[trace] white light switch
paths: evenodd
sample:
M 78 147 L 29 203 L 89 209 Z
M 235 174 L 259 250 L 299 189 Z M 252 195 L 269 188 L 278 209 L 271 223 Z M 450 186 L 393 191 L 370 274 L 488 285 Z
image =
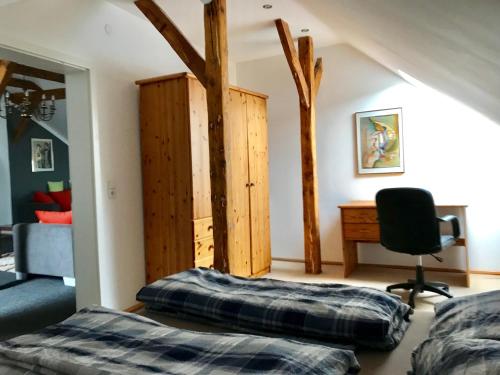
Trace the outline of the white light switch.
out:
M 111 199 L 115 199 L 117 194 L 116 187 L 113 182 L 109 181 L 108 180 L 107 186 L 107 190 L 108 198 Z

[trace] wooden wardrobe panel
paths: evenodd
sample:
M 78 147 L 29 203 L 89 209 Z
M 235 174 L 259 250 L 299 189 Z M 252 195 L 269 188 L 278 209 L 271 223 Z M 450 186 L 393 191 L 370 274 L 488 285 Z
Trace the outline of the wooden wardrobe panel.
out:
M 166 216 L 165 224 L 169 233 L 166 251 L 167 263 L 166 276 L 192 267 L 194 260 L 191 242 L 192 236 L 192 214 L 193 210 L 192 189 L 190 137 L 190 126 L 188 100 L 188 87 L 186 79 L 177 79 L 165 82 L 163 86 L 166 99 L 164 116 L 167 126 L 162 128 L 166 130 L 164 142 L 165 150 L 163 159 L 167 166 L 165 172 L 168 176 L 168 190 L 164 200 L 164 212 Z M 187 98 L 182 100 L 178 98 Z
M 249 154 L 250 207 L 251 217 L 252 268 L 252 274 L 256 274 L 269 272 L 271 263 L 270 240 L 269 192 L 268 159 L 267 103 L 265 99 L 251 95 L 247 95 L 248 150 Z
M 140 92 L 140 125 L 142 160 L 143 198 L 144 228 L 146 271 L 146 281 L 149 283 L 158 279 L 164 274 L 163 248 L 166 246 L 166 237 L 167 233 L 163 230 L 161 205 L 163 186 L 167 177 L 158 173 L 161 168 L 162 152 L 162 141 L 159 135 L 158 127 L 161 123 L 160 112 L 155 109 L 161 106 L 162 99 L 155 85 L 149 85 L 142 88 Z
M 191 138 L 192 177 L 193 193 L 193 218 L 196 219 L 211 217 L 211 199 L 210 180 L 209 157 L 208 132 L 208 121 L 206 92 L 202 85 L 197 80 L 191 79 L 187 79 L 189 92 L 189 105 Z
M 240 276 L 247 276 L 251 275 L 251 256 L 250 217 L 248 177 L 248 153 L 247 149 L 248 145 L 246 110 L 246 95 L 238 91 L 230 90 L 230 102 L 229 125 L 225 128 L 226 148 L 226 170 L 229 188 L 228 189 L 227 203 L 229 211 L 228 230 L 229 237 L 228 244 L 230 250 L 229 255 L 230 268 L 232 274 Z

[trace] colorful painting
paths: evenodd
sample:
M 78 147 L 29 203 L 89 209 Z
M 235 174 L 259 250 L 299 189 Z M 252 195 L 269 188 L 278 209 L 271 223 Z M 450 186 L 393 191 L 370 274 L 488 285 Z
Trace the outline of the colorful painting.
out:
M 358 162 L 358 173 L 362 174 L 379 173 L 404 173 L 403 143 L 402 128 L 402 108 L 396 108 L 394 109 L 380 110 L 356 113 L 357 152 Z

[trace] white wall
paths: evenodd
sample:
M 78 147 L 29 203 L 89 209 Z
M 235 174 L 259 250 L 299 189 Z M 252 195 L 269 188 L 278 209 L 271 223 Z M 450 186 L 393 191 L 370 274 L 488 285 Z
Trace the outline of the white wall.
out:
M 448 201 L 469 204 L 468 219 L 471 267 L 475 269 L 500 271 L 500 233 L 495 215 L 500 209 L 500 178 L 497 172 L 500 159 L 498 148 L 500 141 L 500 126 L 473 110 L 429 88 L 415 87 L 348 45 L 343 44 L 317 50 L 317 56 L 323 56 L 324 72 L 317 104 L 317 141 L 322 255 L 324 260 L 342 261 L 341 238 L 338 205 L 354 199 L 372 199 L 379 189 L 392 186 L 417 186 L 427 188 L 434 194 L 436 201 Z M 284 55 L 266 59 L 242 63 L 237 65 L 238 85 L 269 94 L 269 126 L 272 256 L 303 259 L 303 245 L 298 97 Z M 355 172 L 355 133 L 353 116 L 354 112 L 403 106 L 406 172 L 398 176 L 357 176 Z M 363 245 L 360 251 L 360 261 L 365 263 L 400 264 L 414 265 L 413 257 L 388 252 L 377 245 Z M 461 265 L 457 248 L 442 253 L 446 259 L 443 266 L 431 259 L 426 261 L 434 266 L 455 267 Z
M 9 154 L 8 139 L 7 124 L 5 119 L 0 118 L 0 225 L 5 224 L 12 224 L 12 211 L 11 196 L 10 173 Z
M 138 110 L 138 90 L 133 81 L 143 78 L 186 70 L 186 68 L 155 29 L 148 23 L 105 1 L 95 0 L 26 0 L 0 8 L 0 43 L 64 61 L 90 69 L 95 150 L 96 185 L 100 279 L 102 304 L 109 307 L 124 308 L 135 304 L 135 294 L 145 281 L 143 240 L 142 204 Z M 107 199 L 106 187 L 109 181 L 117 187 L 116 199 Z M 111 25 L 112 33 L 108 36 L 104 31 L 105 24 Z

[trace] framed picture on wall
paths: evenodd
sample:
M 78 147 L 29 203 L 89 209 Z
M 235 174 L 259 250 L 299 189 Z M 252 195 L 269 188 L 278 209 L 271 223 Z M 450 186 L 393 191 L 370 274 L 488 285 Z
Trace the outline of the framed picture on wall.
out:
M 45 139 L 31 138 L 31 148 L 32 172 L 39 172 L 54 171 L 54 161 L 53 144 L 51 139 Z
M 358 170 L 359 174 L 404 173 L 404 154 L 403 135 L 402 108 L 395 108 L 389 109 L 360 112 L 355 113 L 356 123 L 357 156 Z

